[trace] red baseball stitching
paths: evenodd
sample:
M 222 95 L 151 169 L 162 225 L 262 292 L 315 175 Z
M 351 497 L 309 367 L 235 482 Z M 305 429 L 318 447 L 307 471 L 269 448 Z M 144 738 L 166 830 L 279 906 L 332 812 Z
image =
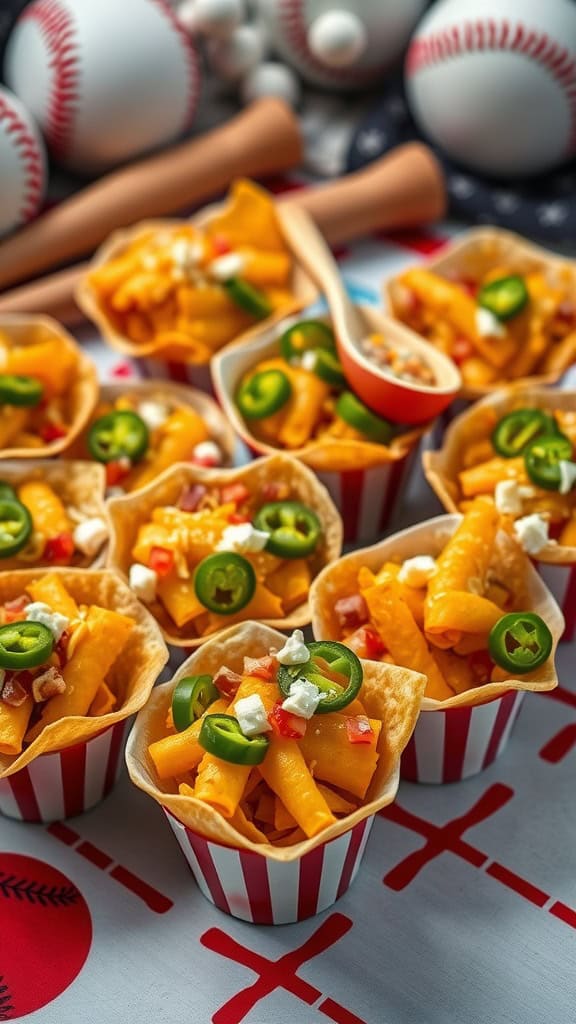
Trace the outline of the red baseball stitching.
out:
M 0 124 L 3 128 L 4 133 L 8 136 L 18 156 L 23 168 L 25 176 L 23 185 L 24 192 L 18 214 L 21 222 L 28 222 L 36 215 L 41 202 L 44 180 L 44 170 L 43 157 L 37 141 L 17 112 L 7 101 L 0 97 Z
M 184 28 L 178 20 L 173 9 L 169 5 L 166 0 L 149 0 L 162 11 L 171 25 L 177 33 L 183 45 L 185 62 L 187 66 L 189 82 L 188 87 L 188 98 L 185 119 L 181 130 L 186 130 L 191 127 L 195 115 L 200 85 L 200 79 L 199 68 L 194 47 Z
M 563 93 L 568 105 L 571 122 L 571 129 L 566 151 L 568 155 L 576 145 L 576 63 L 569 50 L 552 40 L 547 33 L 518 24 L 514 25 L 505 19 L 497 21 L 489 18 L 454 25 L 415 39 L 409 49 L 406 62 L 406 69 L 409 77 L 425 68 L 464 54 L 488 51 L 499 51 L 523 54 L 549 72 Z
M 62 155 L 70 145 L 73 131 L 75 110 L 79 97 L 79 74 L 80 56 L 77 46 L 74 20 L 65 6 L 56 0 L 40 0 L 27 8 L 22 16 L 22 21 L 28 20 L 37 22 L 40 33 L 49 54 L 49 65 L 53 72 L 54 80 L 48 98 L 48 106 L 44 130 L 49 145 L 56 154 Z
M 335 82 L 363 85 L 371 83 L 376 76 L 387 68 L 387 64 L 377 65 L 368 69 L 354 68 L 330 68 L 317 59 L 308 46 L 307 37 L 307 30 L 303 14 L 303 0 L 282 0 L 278 5 L 278 15 L 288 42 L 295 52 L 299 54 L 313 70 L 318 72 Z

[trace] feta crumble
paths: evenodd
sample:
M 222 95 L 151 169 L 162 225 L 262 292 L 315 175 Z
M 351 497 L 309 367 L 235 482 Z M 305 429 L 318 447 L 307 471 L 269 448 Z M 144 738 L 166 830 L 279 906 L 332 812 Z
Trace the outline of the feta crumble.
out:
M 576 463 L 565 460 L 560 460 L 559 465 L 561 483 L 560 481 L 559 493 L 563 495 L 570 493 L 576 481 Z
M 214 550 L 240 553 L 261 552 L 265 547 L 270 536 L 268 532 L 255 529 L 251 523 L 241 523 L 227 526 L 224 531 L 221 539 L 216 546 Z
M 290 686 L 289 695 L 282 703 L 282 709 L 305 719 L 310 719 L 314 714 L 322 697 L 321 692 L 317 686 L 305 678 L 297 678 Z
M 144 400 L 138 406 L 138 414 L 150 430 L 155 430 L 161 427 L 166 421 L 170 415 L 170 409 L 166 404 L 152 400 Z
M 514 533 L 521 547 L 529 554 L 537 554 L 550 542 L 549 533 L 549 522 L 537 514 L 532 514 L 517 520 L 514 524 Z
M 271 728 L 262 699 L 259 694 L 252 694 L 237 701 L 234 706 L 234 713 L 237 719 L 243 734 L 248 737 L 258 735 L 270 730 Z
M 209 271 L 212 277 L 219 281 L 225 282 L 242 274 L 245 264 L 245 259 L 239 252 L 230 252 L 215 259 L 209 265 Z
M 476 326 L 478 333 L 481 337 L 504 337 L 506 334 L 506 329 L 502 322 L 489 310 L 479 306 L 476 310 Z
M 403 562 L 398 575 L 399 582 L 413 588 L 420 588 L 425 587 L 429 580 L 436 574 L 437 568 L 435 559 L 428 555 L 420 555 L 408 559 Z
M 302 630 L 296 629 L 286 641 L 281 650 L 277 653 L 276 657 L 279 663 L 286 666 L 304 664 L 310 660 L 310 653 L 305 644 Z
M 156 592 L 158 580 L 158 576 L 156 572 L 148 567 L 139 563 L 135 563 L 130 566 L 129 575 L 129 584 L 138 599 L 147 604 L 154 602 L 156 598 Z
M 47 627 L 52 633 L 57 644 L 63 633 L 69 625 L 71 620 L 67 617 L 51 609 L 49 605 L 43 602 L 32 602 L 25 607 L 24 611 L 26 620 L 37 622 Z
M 94 556 L 100 549 L 108 537 L 108 528 L 106 522 L 100 517 L 86 518 L 76 526 L 73 533 L 73 539 L 76 548 L 89 557 Z

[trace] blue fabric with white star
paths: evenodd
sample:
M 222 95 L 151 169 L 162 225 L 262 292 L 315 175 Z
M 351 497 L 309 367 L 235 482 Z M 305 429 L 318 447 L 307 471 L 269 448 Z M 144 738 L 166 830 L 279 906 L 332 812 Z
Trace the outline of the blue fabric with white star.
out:
M 576 162 L 573 161 L 553 174 L 517 183 L 495 181 L 466 170 L 447 159 L 437 147 L 432 147 L 445 169 L 451 216 L 477 224 L 494 224 L 549 243 L 562 243 L 576 238 Z M 377 159 L 396 146 L 422 137 L 409 112 L 400 83 L 396 81 L 389 89 L 384 99 L 379 101 L 358 126 L 353 134 L 346 160 L 346 171 L 354 171 Z

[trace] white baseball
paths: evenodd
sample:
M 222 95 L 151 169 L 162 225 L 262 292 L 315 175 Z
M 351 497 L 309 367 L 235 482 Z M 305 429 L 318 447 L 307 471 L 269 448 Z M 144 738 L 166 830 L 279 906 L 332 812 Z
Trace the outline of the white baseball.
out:
M 192 123 L 199 91 L 198 63 L 194 47 L 165 0 L 37 0 L 23 11 L 9 40 L 4 63 L 5 80 L 33 113 L 55 157 L 64 165 L 80 171 L 98 172 L 175 139 Z
M 38 213 L 45 194 L 47 179 L 47 169 L 44 144 L 32 117 L 17 97 L 4 88 L 0 89 L 0 236 L 7 234 L 30 220 Z
M 381 80 L 393 64 L 400 59 L 413 28 L 425 7 L 427 0 L 256 0 L 258 10 L 266 23 L 272 45 L 279 57 L 291 65 L 309 82 L 338 90 L 362 89 Z
M 178 19 L 189 32 L 200 32 L 208 36 L 219 38 L 224 38 L 230 35 L 241 23 L 245 15 L 244 0 L 186 0 L 178 10 Z
M 267 61 L 254 68 L 245 78 L 242 85 L 242 93 L 243 99 L 247 104 L 258 98 L 269 96 L 280 98 L 293 107 L 297 106 L 300 96 L 300 87 L 297 77 L 290 68 L 277 62 Z
M 411 110 L 424 133 L 454 159 L 482 173 L 503 177 L 518 177 L 538 174 L 559 165 L 576 151 L 576 5 L 567 0 L 451 0 L 442 0 L 425 15 L 412 40 L 406 63 L 406 85 Z
M 265 45 L 263 35 L 258 25 L 241 25 L 227 39 L 208 39 L 208 53 L 211 69 L 221 78 L 228 81 L 235 81 L 252 70 L 263 59 Z

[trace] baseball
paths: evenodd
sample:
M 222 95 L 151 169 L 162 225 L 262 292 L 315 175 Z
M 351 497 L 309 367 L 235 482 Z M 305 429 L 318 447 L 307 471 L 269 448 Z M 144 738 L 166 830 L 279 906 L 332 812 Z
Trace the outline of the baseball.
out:
M 381 80 L 393 64 L 400 59 L 413 28 L 426 5 L 427 0 L 257 0 L 257 8 L 267 27 L 272 47 L 280 58 L 293 67 L 310 83 L 338 90 L 363 89 Z
M 412 40 L 406 63 L 406 87 L 411 110 L 422 131 L 450 157 L 479 172 L 504 178 L 515 178 L 543 173 L 562 163 L 576 151 L 576 5 L 567 0 L 441 0 L 425 15 Z
M 267 96 L 273 96 L 283 100 L 292 107 L 296 107 L 300 98 L 300 87 L 297 77 L 289 67 L 276 62 L 266 61 L 254 68 L 245 78 L 242 84 L 242 96 L 245 103 L 249 103 L 259 98 Z
M 194 46 L 164 0 L 38 0 L 24 10 L 8 42 L 4 67 L 6 81 L 34 115 L 56 160 L 70 169 L 96 173 L 177 138 L 193 121 L 199 90 L 198 64 Z
M 219 38 L 227 38 L 242 22 L 245 14 L 243 0 L 185 0 L 177 13 L 179 20 L 189 33 L 200 32 L 208 36 Z
M 0 236 L 6 235 L 32 219 L 40 209 L 46 189 L 47 173 L 44 145 L 33 119 L 20 101 L 6 89 L 0 88 Z
M 211 67 L 218 76 L 227 81 L 235 81 L 247 74 L 255 68 L 263 58 L 265 45 L 262 34 L 257 25 L 241 25 L 226 39 L 209 39 L 207 48 Z

